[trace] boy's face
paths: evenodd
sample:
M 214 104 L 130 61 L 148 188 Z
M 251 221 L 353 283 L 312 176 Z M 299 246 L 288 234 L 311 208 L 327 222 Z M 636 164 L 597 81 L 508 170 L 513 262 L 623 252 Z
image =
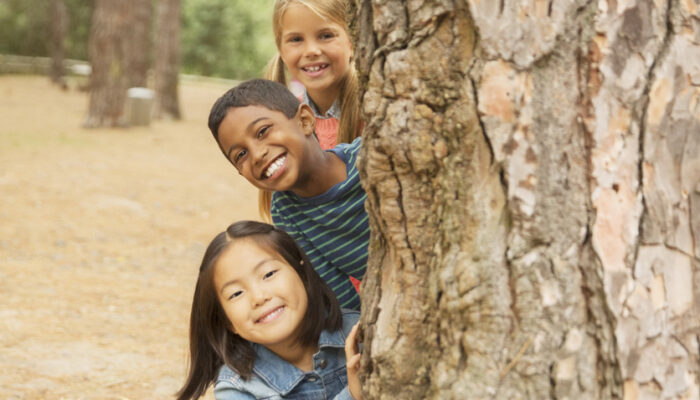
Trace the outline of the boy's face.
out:
M 288 119 L 282 112 L 271 110 L 263 106 L 253 105 L 244 107 L 230 108 L 219 126 L 218 141 L 221 148 L 229 160 L 247 180 L 260 189 L 271 191 L 279 191 L 294 190 L 303 178 L 303 167 L 313 141 L 312 137 L 315 120 L 312 112 L 307 105 L 301 105 L 294 118 Z

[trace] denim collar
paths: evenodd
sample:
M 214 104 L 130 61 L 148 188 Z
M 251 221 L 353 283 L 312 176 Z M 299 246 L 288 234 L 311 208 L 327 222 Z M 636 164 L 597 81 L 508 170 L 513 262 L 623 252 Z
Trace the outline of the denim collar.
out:
M 282 396 L 286 395 L 300 383 L 305 377 L 305 373 L 296 367 L 289 363 L 284 361 L 274 353 L 263 346 L 258 344 L 253 344 L 253 348 L 257 355 L 253 370 L 259 377 Z M 344 348 L 345 344 L 345 339 L 342 330 L 330 332 L 323 330 L 319 338 L 319 350 L 314 356 L 314 366 L 319 354 L 328 348 Z
M 305 88 L 302 95 L 302 101 L 310 106 L 313 112 L 316 117 L 325 119 L 332 118 L 340 119 L 341 110 L 340 109 L 339 101 L 340 100 L 336 99 L 327 112 L 323 116 L 319 111 L 317 106 L 309 96 Z

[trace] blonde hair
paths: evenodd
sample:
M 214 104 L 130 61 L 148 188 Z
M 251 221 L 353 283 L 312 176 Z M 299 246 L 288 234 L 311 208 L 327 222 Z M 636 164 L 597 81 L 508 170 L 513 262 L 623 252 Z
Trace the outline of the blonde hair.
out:
M 341 82 L 339 97 L 341 112 L 336 139 L 336 143 L 350 143 L 360 135 L 362 127 L 360 116 L 358 93 L 359 85 L 356 72 L 352 62 Z M 324 19 L 329 20 L 343 27 L 346 33 L 348 32 L 345 16 L 347 8 L 347 0 L 276 0 L 273 9 L 273 32 L 278 50 L 281 44 L 282 25 L 281 21 L 288 7 L 293 4 L 301 4 Z M 267 65 L 264 78 L 287 85 L 285 66 L 278 51 L 270 61 Z M 271 192 L 261 190 L 259 194 L 259 211 L 264 221 L 271 222 L 270 210 L 271 204 Z

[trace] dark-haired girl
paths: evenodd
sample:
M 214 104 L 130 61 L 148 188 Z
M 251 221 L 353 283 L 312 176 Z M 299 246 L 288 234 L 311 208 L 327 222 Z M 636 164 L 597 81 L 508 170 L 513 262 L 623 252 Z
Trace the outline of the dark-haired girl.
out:
M 251 221 L 242 221 L 233 224 L 214 238 L 205 252 L 195 290 L 190 321 L 190 366 L 187 379 L 177 399 L 198 399 L 213 383 L 215 399 L 280 399 L 284 398 L 315 399 L 359 399 L 361 395 L 356 371 L 360 357 L 355 340 L 358 312 L 340 309 L 333 292 L 314 270 L 307 257 L 292 238 L 283 231 L 267 224 Z

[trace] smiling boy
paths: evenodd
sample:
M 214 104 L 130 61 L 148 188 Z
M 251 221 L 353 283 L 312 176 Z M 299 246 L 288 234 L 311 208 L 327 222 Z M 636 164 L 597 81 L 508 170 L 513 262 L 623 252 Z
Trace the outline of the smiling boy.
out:
M 368 218 L 364 206 L 366 195 L 360 184 L 356 161 L 361 139 L 357 139 L 349 144 L 341 144 L 331 150 L 322 150 L 314 133 L 314 114 L 308 105 L 303 104 L 283 85 L 268 80 L 256 79 L 243 83 L 227 92 L 215 102 L 209 116 L 209 127 L 223 153 L 243 177 L 259 189 L 273 192 L 271 210 L 274 224 L 288 232 L 306 252 L 316 270 L 335 292 L 341 307 L 359 310 L 360 300 L 350 278 L 361 280 L 365 274 L 369 236 Z

